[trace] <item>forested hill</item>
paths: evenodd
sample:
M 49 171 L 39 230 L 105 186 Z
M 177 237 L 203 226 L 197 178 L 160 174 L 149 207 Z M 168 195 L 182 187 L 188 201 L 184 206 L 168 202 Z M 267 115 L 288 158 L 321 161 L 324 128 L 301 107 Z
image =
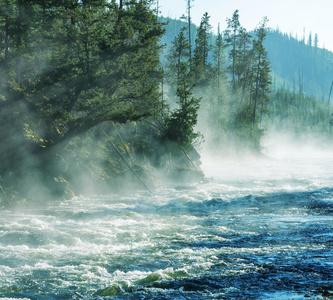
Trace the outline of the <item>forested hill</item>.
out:
M 302 88 L 305 94 L 313 95 L 321 99 L 327 100 L 329 95 L 330 88 L 333 80 L 333 53 L 325 49 L 319 48 L 314 45 L 310 46 L 309 43 L 309 39 L 300 41 L 293 37 L 275 30 L 276 31 L 271 31 L 267 34 L 266 45 L 272 68 L 273 74 L 279 78 L 276 83 L 278 85 L 283 84 L 290 89 L 297 89 Z
M 278 30 L 272 30 L 267 33 L 266 40 L 264 44 L 267 50 L 272 69 L 272 74 L 273 84 L 275 88 L 285 87 L 291 91 L 303 92 L 308 95 L 316 96 L 317 98 L 327 100 L 329 95 L 330 89 L 333 79 L 333 53 L 325 49 L 314 46 L 314 37 L 312 38 L 311 47 L 309 44 L 309 39 L 298 40 L 290 35 L 283 33 Z M 183 26 L 188 26 L 184 21 L 167 18 L 161 18 L 167 25 L 167 30 L 161 41 L 166 45 L 165 52 L 167 52 L 168 47 Z M 197 29 L 196 25 L 192 25 L 192 41 L 195 40 Z M 217 37 L 212 36 L 212 45 Z M 223 33 L 224 28 L 220 29 Z

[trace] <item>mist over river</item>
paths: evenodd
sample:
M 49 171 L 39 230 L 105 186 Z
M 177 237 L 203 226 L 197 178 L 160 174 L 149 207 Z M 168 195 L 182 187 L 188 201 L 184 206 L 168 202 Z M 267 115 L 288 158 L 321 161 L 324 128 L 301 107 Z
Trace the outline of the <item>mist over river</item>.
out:
M 315 149 L 311 146 L 302 148 L 274 147 L 267 140 L 263 159 L 251 158 L 219 161 L 207 155 L 203 155 L 203 170 L 209 179 L 205 182 L 187 186 L 162 186 L 152 195 L 145 191 L 124 195 L 98 195 L 51 202 L 44 206 L 10 211 L 0 211 L 0 298 L 51 299 L 320 299 L 333 297 L 333 174 L 332 151 Z

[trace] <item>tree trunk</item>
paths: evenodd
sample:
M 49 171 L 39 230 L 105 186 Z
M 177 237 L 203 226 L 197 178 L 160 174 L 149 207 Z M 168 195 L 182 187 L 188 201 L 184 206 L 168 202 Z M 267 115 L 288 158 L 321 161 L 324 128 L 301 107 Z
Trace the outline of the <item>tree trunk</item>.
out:
M 256 78 L 256 82 L 255 95 L 254 100 L 253 117 L 253 126 L 255 125 L 256 117 L 256 111 L 257 101 L 259 85 L 260 66 L 261 61 L 261 57 L 259 55 L 258 62 L 258 66 Z
M 190 5 L 191 0 L 188 0 L 188 25 L 189 35 L 189 39 L 188 37 L 190 47 L 189 50 L 189 56 L 191 62 L 192 57 L 192 53 L 191 36 L 191 3 Z
M 8 58 L 9 46 L 8 40 L 9 38 L 9 19 L 7 14 L 6 13 L 5 22 L 5 60 L 6 62 Z M 7 9 L 8 7 L 8 2 L 7 4 Z M 8 9 L 7 10 L 8 12 Z

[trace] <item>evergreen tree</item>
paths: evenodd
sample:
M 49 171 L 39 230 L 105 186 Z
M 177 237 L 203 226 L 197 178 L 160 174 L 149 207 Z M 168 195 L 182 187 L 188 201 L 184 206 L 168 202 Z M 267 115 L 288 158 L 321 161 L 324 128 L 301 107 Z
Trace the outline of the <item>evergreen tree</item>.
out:
M 251 148 L 259 150 L 260 148 L 260 139 L 264 131 L 260 127 L 261 120 L 263 115 L 268 112 L 267 107 L 270 92 L 269 87 L 271 83 L 270 76 L 270 66 L 267 55 L 267 52 L 263 45 L 267 32 L 267 18 L 264 18 L 255 31 L 255 37 L 253 41 L 251 50 L 247 47 L 243 47 L 243 51 L 238 53 L 244 60 L 243 69 L 241 63 L 237 63 L 237 67 L 241 68 L 239 73 L 241 80 L 239 80 L 242 90 L 241 98 L 235 114 L 235 128 L 237 136 L 248 144 Z M 248 45 L 248 34 L 244 31 L 243 35 L 245 36 L 246 45 Z
M 210 17 L 207 12 L 203 16 L 199 27 L 197 32 L 197 36 L 195 41 L 194 60 L 194 68 L 195 78 L 198 85 L 201 85 L 206 79 L 207 74 L 210 68 L 208 61 L 208 54 L 212 47 L 210 43 L 210 36 L 211 26 L 209 22 Z
M 7 61 L 9 53 L 10 46 L 10 37 L 13 33 L 14 22 L 14 12 L 15 6 L 13 2 L 13 1 L 8 0 L 0 2 L 0 7 L 0 48 L 3 49 L 1 53 L 2 62 Z
M 308 46 L 312 47 L 312 34 L 310 31 L 308 39 Z
M 228 68 L 228 70 L 231 76 L 231 82 L 233 90 L 237 89 L 236 88 L 236 67 L 238 51 L 238 46 L 237 44 L 239 39 L 241 27 L 239 19 L 239 14 L 237 9 L 233 14 L 233 15 L 231 19 L 227 18 L 227 28 L 224 33 L 224 37 L 227 45 L 230 48 L 229 53 L 229 57 L 230 65 Z
M 330 132 L 330 117 L 331 119 L 329 104 L 313 96 L 302 95 L 298 93 L 294 93 L 284 88 L 280 88 L 275 91 L 271 92 L 268 107 L 270 114 L 265 116 L 266 123 L 271 124 L 280 130 L 289 132 L 295 135 L 295 138 L 299 138 L 303 134 L 307 135 L 312 134 L 323 136 L 329 136 Z
M 314 45 L 315 49 L 317 49 L 319 45 L 319 41 L 317 33 L 315 35 L 314 41 Z
M 163 139 L 180 145 L 181 149 L 186 152 L 192 147 L 195 140 L 199 137 L 198 133 L 194 132 L 194 128 L 197 123 L 198 112 L 200 104 L 200 99 L 193 97 L 193 91 L 194 85 L 193 80 L 193 76 L 188 63 L 184 62 L 180 62 L 180 75 L 178 79 L 177 93 L 179 108 L 174 110 L 171 114 L 167 122 L 165 131 L 163 135 Z
M 251 39 L 251 35 L 247 32 L 245 28 L 241 27 L 239 34 L 239 39 L 237 45 L 236 59 L 235 66 L 235 73 L 237 80 L 236 86 L 240 88 L 244 91 L 248 87 L 250 74 L 250 69 L 252 64 L 251 60 L 253 55 L 251 47 L 252 46 Z
M 193 143 L 198 136 L 198 134 L 194 132 L 194 127 L 197 122 L 197 115 L 200 100 L 193 97 L 193 90 L 195 85 L 192 70 L 191 72 L 190 45 L 184 33 L 184 27 L 175 38 L 171 45 L 167 63 L 168 71 L 167 71 L 170 84 L 172 89 L 176 89 L 177 102 L 179 107 L 173 111 L 171 113 L 166 120 L 165 129 L 162 135 L 162 141 L 169 143 L 171 142 L 180 146 L 183 151 L 187 151 L 191 148 Z
M 108 121 L 124 123 L 133 120 L 138 120 L 151 114 L 159 102 L 159 81 L 161 77 L 159 58 L 160 50 L 159 39 L 164 31 L 155 14 L 150 8 L 151 1 L 127 1 L 121 8 L 113 2 L 101 0 L 81 1 L 33 1 L 10 0 L 1 3 L 0 26 L 0 38 L 5 50 L 4 56 L 0 56 L 0 71 L 1 75 L 0 90 L 0 116 L 1 138 L 7 143 L 2 146 L 1 160 L 7 162 L 1 165 L 0 175 L 10 174 L 12 183 L 27 170 L 26 161 L 40 172 L 48 176 L 40 176 L 48 181 L 46 187 L 58 175 L 51 167 L 53 157 L 64 149 L 72 139 L 87 132 L 94 127 Z
M 224 66 L 226 62 L 226 57 L 225 50 L 226 47 L 223 41 L 222 34 L 219 32 L 215 43 L 214 52 L 213 54 L 214 62 L 213 72 L 216 79 L 217 85 L 217 90 L 219 91 L 221 86 L 221 82 L 226 78 L 226 73 L 224 67 Z
M 255 38 L 253 42 L 254 58 L 254 66 L 253 71 L 254 77 L 254 84 L 252 90 L 252 100 L 253 98 L 252 107 L 253 105 L 252 122 L 253 126 L 255 126 L 257 121 L 257 111 L 260 110 L 260 119 L 262 118 L 262 114 L 267 113 L 267 104 L 269 100 L 270 84 L 271 84 L 270 73 L 270 64 L 268 58 L 268 54 L 266 50 L 263 45 L 265 38 L 267 34 L 267 28 L 266 26 L 268 19 L 265 17 L 259 26 L 255 31 Z
M 226 61 L 225 45 L 222 38 L 222 35 L 219 31 L 218 34 L 213 51 L 213 55 L 214 63 L 212 69 L 212 79 L 210 82 L 211 90 L 209 90 L 209 94 L 212 96 L 210 101 L 209 110 L 209 123 L 217 130 L 216 137 L 216 141 L 219 142 L 222 129 L 222 124 L 226 121 L 222 118 L 225 118 L 225 104 L 223 100 L 225 97 L 224 92 L 224 88 L 226 85 L 227 79 L 225 67 Z
M 190 46 L 189 51 L 189 55 L 191 61 L 192 58 L 192 47 L 191 30 L 191 7 L 192 9 L 191 2 L 195 1 L 193 0 L 185 0 L 187 4 L 187 13 L 188 31 L 188 41 Z
M 190 45 L 187 38 L 185 34 L 185 28 L 183 27 L 179 33 L 172 42 L 167 57 L 167 77 L 170 84 L 172 85 L 176 85 L 181 75 L 181 63 L 184 62 L 190 63 Z
M 253 52 L 253 45 L 250 39 L 251 37 L 244 27 L 240 27 L 239 32 L 239 37 L 237 43 L 236 57 L 235 66 L 235 75 L 237 80 L 235 84 L 232 89 L 236 97 L 235 98 L 232 111 L 234 112 L 234 128 L 238 130 L 241 135 L 244 135 L 243 131 L 245 130 L 245 135 L 248 126 L 249 128 L 250 120 L 250 112 L 251 108 L 250 90 L 253 84 L 253 61 L 254 57 Z

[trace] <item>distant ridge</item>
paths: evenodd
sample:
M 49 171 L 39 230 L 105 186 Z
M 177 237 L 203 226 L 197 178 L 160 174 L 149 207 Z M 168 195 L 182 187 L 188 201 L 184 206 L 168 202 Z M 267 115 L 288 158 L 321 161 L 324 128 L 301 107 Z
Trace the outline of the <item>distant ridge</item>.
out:
M 300 41 L 293 37 L 289 34 L 283 33 L 278 30 L 271 30 L 268 34 L 265 42 L 272 68 L 273 88 L 277 89 L 281 87 L 284 87 L 291 91 L 296 90 L 298 93 L 300 89 L 307 95 L 316 97 L 324 101 L 328 100 L 330 89 L 333 79 L 333 53 L 325 49 L 315 47 L 306 45 L 304 41 Z M 169 46 L 182 27 L 188 24 L 184 21 L 169 18 L 161 17 L 161 21 L 168 23 L 166 32 L 161 42 L 167 45 L 163 53 L 166 54 Z M 197 29 L 196 25 L 192 24 L 192 41 L 194 41 Z M 212 40 L 214 41 L 216 36 L 212 34 Z M 222 33 L 226 28 L 221 28 Z

